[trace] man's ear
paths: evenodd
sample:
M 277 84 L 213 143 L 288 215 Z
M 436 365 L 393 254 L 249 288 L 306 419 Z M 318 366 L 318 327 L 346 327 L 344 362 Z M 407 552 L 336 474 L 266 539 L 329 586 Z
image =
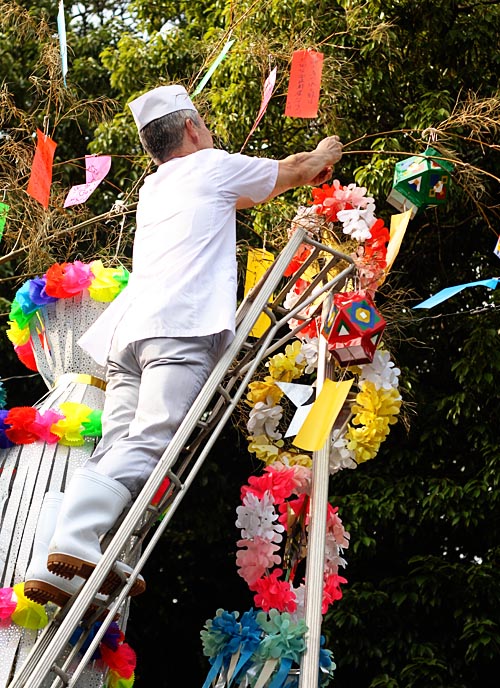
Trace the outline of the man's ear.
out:
M 185 121 L 185 129 L 189 140 L 195 144 L 199 142 L 199 133 L 198 129 L 192 119 L 187 118 Z

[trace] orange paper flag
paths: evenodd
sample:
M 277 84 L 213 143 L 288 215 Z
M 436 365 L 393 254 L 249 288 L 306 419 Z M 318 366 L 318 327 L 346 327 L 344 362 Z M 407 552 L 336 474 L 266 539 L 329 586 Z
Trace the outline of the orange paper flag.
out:
M 26 192 L 47 208 L 49 204 L 50 190 L 52 179 L 52 167 L 54 154 L 57 144 L 48 136 L 37 128 L 37 145 L 33 161 L 31 174 Z
M 317 116 L 320 92 L 323 58 L 323 53 L 307 50 L 293 52 L 290 78 L 285 111 L 285 115 L 290 117 L 313 118 Z

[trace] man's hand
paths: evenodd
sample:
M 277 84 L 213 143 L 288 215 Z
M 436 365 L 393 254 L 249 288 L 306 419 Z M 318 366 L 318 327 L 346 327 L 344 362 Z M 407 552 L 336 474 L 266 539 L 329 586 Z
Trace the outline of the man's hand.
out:
M 335 165 L 341 158 L 343 145 L 337 135 L 327 137 L 320 142 L 316 148 L 317 151 L 320 152 L 328 158 L 327 165 Z
M 266 200 L 273 198 L 289 189 L 304 185 L 311 185 L 316 186 L 325 183 L 332 176 L 333 166 L 342 158 L 342 144 L 338 136 L 334 135 L 322 140 L 313 151 L 293 154 L 284 159 L 279 161 L 278 176 L 274 189 Z M 239 199 L 237 207 L 249 207 L 249 205 L 239 205 L 244 201 L 249 199 Z
M 333 170 L 333 166 L 328 166 L 322 170 L 319 174 L 309 181 L 309 184 L 313 186 L 318 186 L 323 184 L 327 182 L 331 178 Z

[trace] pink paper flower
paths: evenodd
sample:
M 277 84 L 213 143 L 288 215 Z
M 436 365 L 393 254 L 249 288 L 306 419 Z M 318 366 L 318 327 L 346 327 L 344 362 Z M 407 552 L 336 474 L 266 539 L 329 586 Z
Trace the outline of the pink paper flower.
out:
M 0 588 L 0 627 L 4 627 L 9 625 L 11 621 L 11 617 L 17 606 L 17 602 L 14 598 L 13 589 L 9 587 L 10 588 Z
M 64 419 L 63 415 L 51 409 L 47 409 L 44 413 L 40 413 L 37 411 L 35 420 L 33 421 L 32 426 L 33 431 L 37 433 L 41 441 L 51 444 L 58 442 L 60 436 L 51 431 L 51 427 L 60 420 Z
M 253 540 L 239 540 L 236 545 L 241 549 L 237 552 L 236 559 L 238 570 L 238 574 L 246 581 L 250 588 L 265 574 L 266 570 L 281 563 L 280 557 L 275 553 L 279 551 L 279 546 L 260 537 L 257 537 Z

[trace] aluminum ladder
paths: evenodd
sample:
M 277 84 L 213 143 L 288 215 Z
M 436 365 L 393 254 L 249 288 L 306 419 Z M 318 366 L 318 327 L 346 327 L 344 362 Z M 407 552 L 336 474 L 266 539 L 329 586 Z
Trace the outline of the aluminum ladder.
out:
M 107 629 L 125 600 L 132 585 L 170 521 L 221 432 L 247 388 L 261 362 L 295 336 L 300 329 L 317 316 L 326 295 L 342 288 L 354 268 L 353 259 L 308 236 L 304 229 L 298 228 L 257 285 L 244 299 L 237 312 L 235 338 L 217 364 L 142 490 L 116 529 L 103 544 L 104 553 L 101 560 L 80 590 L 43 630 L 28 656 L 9 684 L 8 688 L 74 687 L 84 668 L 90 661 Z M 107 605 L 82 621 L 104 580 L 132 538 L 131 558 L 136 561 L 132 573 L 107 600 Z M 295 283 L 313 264 L 317 267 L 312 281 L 291 310 L 283 308 L 283 300 Z M 290 262 L 302 243 L 308 245 L 312 252 L 299 270 L 289 277 L 283 277 Z M 249 335 L 262 312 L 270 318 L 270 326 L 258 340 Z M 101 625 L 85 653 L 77 655 L 96 619 Z M 153 507 L 152 502 L 167 476 L 171 484 L 158 504 Z M 83 629 L 78 642 L 70 648 L 69 640 L 80 625 Z M 145 538 L 154 524 L 155 530 L 143 549 Z M 299 321 L 293 330 L 287 324 L 292 319 Z M 311 312 L 305 318 L 302 311 L 308 307 Z M 286 332 L 279 337 L 280 332 L 286 325 Z

